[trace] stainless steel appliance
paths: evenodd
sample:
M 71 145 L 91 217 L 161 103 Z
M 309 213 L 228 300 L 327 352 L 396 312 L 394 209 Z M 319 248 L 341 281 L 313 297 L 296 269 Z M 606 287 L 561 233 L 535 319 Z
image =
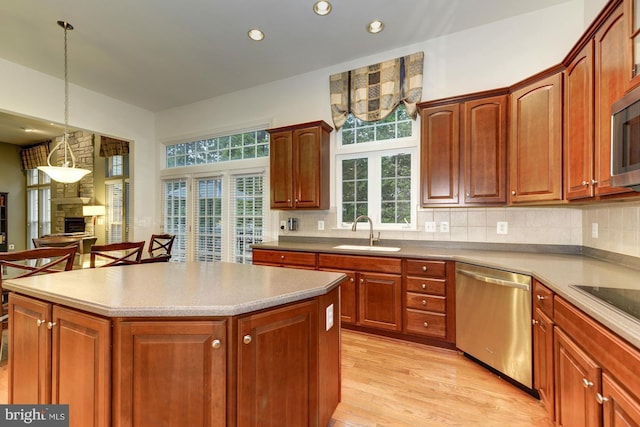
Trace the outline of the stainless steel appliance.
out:
M 532 373 L 531 278 L 525 275 L 462 263 L 457 263 L 456 270 L 456 346 L 466 354 L 501 373 L 531 391 L 533 386 Z
M 612 104 L 611 168 L 611 186 L 625 186 L 640 192 L 640 86 L 627 93 L 624 97 Z

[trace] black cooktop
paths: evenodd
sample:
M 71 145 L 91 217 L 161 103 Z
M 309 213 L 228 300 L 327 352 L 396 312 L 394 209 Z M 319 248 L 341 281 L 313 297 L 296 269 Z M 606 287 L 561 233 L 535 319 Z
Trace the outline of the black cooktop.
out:
M 609 305 L 616 309 L 617 309 L 630 316 L 635 320 L 640 321 L 640 289 L 629 289 L 615 288 L 596 286 L 570 285 L 570 286 L 585 292 L 596 299 Z

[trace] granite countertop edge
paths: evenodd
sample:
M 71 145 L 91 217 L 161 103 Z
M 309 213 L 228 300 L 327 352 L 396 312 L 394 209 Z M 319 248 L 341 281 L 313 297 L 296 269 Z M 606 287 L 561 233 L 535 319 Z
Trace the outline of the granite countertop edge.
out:
M 435 259 L 467 263 L 529 275 L 636 347 L 640 349 L 640 321 L 570 286 L 574 285 L 611 286 L 640 289 L 640 270 L 582 254 L 573 248 L 556 252 L 547 247 L 534 249 L 531 253 L 520 247 L 513 250 L 508 246 L 494 245 L 491 250 L 483 250 L 474 245 L 462 245 L 448 246 L 409 244 L 401 242 L 386 243 L 390 246 L 401 247 L 397 252 L 376 252 L 368 250 L 341 250 L 334 247 L 344 242 L 326 240 L 303 242 L 295 240 L 291 241 L 283 240 L 253 245 L 254 248 L 338 254 L 346 255 L 426 259 Z

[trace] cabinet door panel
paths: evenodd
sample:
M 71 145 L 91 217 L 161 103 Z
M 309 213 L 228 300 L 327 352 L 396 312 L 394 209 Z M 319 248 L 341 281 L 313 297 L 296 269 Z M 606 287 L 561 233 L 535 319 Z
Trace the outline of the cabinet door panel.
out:
M 528 202 L 562 200 L 562 74 L 555 74 L 514 92 L 511 96 L 511 110 L 510 171 L 511 202 Z
M 295 190 L 295 198 L 294 202 L 296 207 L 305 208 L 310 208 L 319 207 L 321 192 L 321 168 L 322 160 L 321 156 L 322 144 L 320 132 L 320 128 L 316 127 L 317 128 L 296 130 L 293 133 L 293 140 L 295 141 L 293 166 L 294 170 Z
M 186 321 L 128 321 L 117 324 L 114 341 L 115 353 L 123 355 L 114 365 L 114 390 L 114 426 L 143 427 L 162 426 L 226 426 L 226 374 L 227 332 L 226 321 Z M 219 340 L 219 346 L 214 346 L 214 340 Z
M 400 331 L 402 326 L 401 321 L 402 317 L 401 286 L 401 276 L 397 275 L 364 273 L 359 273 L 358 287 L 359 307 L 359 315 L 358 324 L 365 326 L 369 326 L 377 328 Z
M 110 350 L 111 324 L 109 320 L 85 314 L 54 305 L 53 312 L 53 326 L 52 367 L 52 404 L 69 403 L 69 414 L 71 425 L 81 427 L 110 427 L 111 401 L 111 363 Z
M 294 182 L 293 177 L 292 163 L 293 159 L 292 132 L 290 131 L 272 133 L 270 136 L 270 181 L 271 207 L 275 209 L 282 208 L 289 208 L 293 207 L 292 195 Z
M 318 394 L 317 383 L 318 362 L 317 351 L 318 341 L 317 304 L 313 302 L 306 302 L 264 313 L 252 315 L 238 320 L 238 426 L 259 426 L 270 427 L 315 425 L 318 415 L 317 404 Z
M 603 372 L 602 389 L 602 394 L 606 400 L 603 406 L 603 410 L 604 418 L 603 427 L 636 427 L 640 426 L 640 404 L 635 396 L 633 396 L 612 377 Z
M 424 109 L 421 113 L 422 126 L 421 137 L 421 180 L 422 196 L 421 201 L 423 206 L 431 204 L 457 204 L 459 200 L 459 146 L 460 142 L 459 129 L 459 104 Z
M 553 329 L 554 325 L 551 319 L 545 315 L 541 309 L 536 307 L 534 312 L 533 347 L 534 351 L 533 355 L 534 371 L 534 388 L 538 390 L 541 399 L 553 420 L 555 412 L 554 391 L 554 374 Z
M 463 140 L 464 176 L 465 187 L 464 198 L 465 203 L 506 203 L 506 156 L 507 148 L 506 144 L 507 114 L 507 96 L 495 97 L 465 102 L 463 120 L 464 136 Z
M 51 304 L 18 295 L 11 293 L 9 297 L 10 334 L 11 340 L 9 347 L 9 385 L 9 404 L 42 404 L 51 403 L 51 334 L 46 325 L 51 319 Z

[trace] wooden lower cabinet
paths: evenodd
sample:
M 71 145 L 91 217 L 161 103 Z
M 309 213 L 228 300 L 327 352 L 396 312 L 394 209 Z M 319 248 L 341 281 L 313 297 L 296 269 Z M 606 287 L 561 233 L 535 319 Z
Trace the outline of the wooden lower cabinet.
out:
M 603 427 L 635 427 L 640 426 L 640 402 L 625 389 L 616 379 L 605 373 L 602 375 L 602 394 L 599 399 L 603 401 Z
M 69 404 L 70 426 L 85 427 L 89 426 L 106 427 L 111 425 L 111 340 L 110 321 L 106 319 L 19 295 L 11 294 L 9 303 L 11 344 L 9 348 L 10 367 L 9 372 L 9 403 L 16 404 Z
M 192 426 L 221 427 L 226 426 L 227 340 L 227 320 L 202 321 L 198 320 L 162 321 L 129 320 L 123 321 L 116 320 L 114 330 L 114 363 L 114 427 Z
M 303 269 L 316 269 L 316 254 L 311 252 L 280 251 L 276 250 L 253 249 L 252 254 L 252 263 L 255 265 L 259 265 L 285 267 Z
M 555 413 L 554 372 L 554 338 L 553 331 L 554 323 L 541 309 L 536 307 L 534 310 L 533 321 L 534 325 L 533 330 L 533 340 L 534 388 L 538 391 L 541 401 L 553 419 Z

